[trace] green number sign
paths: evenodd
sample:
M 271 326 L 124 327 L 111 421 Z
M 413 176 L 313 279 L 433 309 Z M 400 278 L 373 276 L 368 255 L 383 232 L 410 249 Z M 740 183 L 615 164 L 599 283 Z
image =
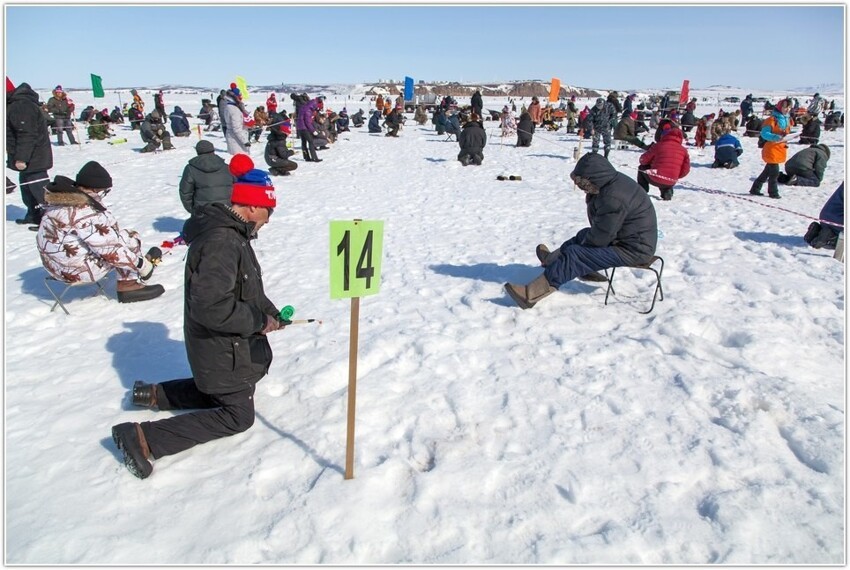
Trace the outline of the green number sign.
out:
M 378 294 L 380 287 L 380 280 L 383 236 L 383 221 L 330 221 L 330 282 L 331 298 L 350 298 Z

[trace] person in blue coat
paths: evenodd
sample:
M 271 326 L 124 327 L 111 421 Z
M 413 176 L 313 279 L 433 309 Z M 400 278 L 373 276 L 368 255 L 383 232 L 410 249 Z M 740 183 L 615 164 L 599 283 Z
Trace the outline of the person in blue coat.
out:
M 725 168 L 730 169 L 739 166 L 738 157 L 743 153 L 743 149 L 739 140 L 730 133 L 726 132 L 715 143 L 715 155 L 714 162 L 711 167 L 714 168 Z
M 461 130 L 460 120 L 457 113 L 453 113 L 447 119 L 447 123 L 445 127 L 445 131 L 450 134 L 459 135 Z
M 349 116 L 346 108 L 343 108 L 340 114 L 339 112 L 336 126 L 339 133 L 346 132 L 350 132 L 349 123 Z
M 377 110 L 373 111 L 368 122 L 368 133 L 381 133 L 382 129 L 380 125 L 381 111 L 376 109 Z
M 445 111 L 442 107 L 435 109 L 434 116 L 432 122 L 434 123 L 437 135 L 441 135 L 445 134 L 448 121 L 447 120 Z
M 804 237 L 805 241 L 814 248 L 835 249 L 839 233 L 843 232 L 844 212 L 843 197 L 844 183 L 842 182 L 823 207 L 819 216 L 820 222 L 816 221 L 811 223 Z
M 753 105 L 752 94 L 748 94 L 745 98 L 740 104 L 741 118 L 741 124 L 745 124 L 753 112 Z
M 175 136 L 180 137 L 188 137 L 191 133 L 187 116 L 180 106 L 175 106 L 173 112 L 169 116 L 171 123 L 171 128 Z

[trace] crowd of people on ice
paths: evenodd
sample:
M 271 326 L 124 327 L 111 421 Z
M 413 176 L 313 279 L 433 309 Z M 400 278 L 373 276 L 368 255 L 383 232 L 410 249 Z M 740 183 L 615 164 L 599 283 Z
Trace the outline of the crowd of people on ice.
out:
M 318 153 L 331 147 L 341 133 L 365 126 L 369 133 L 398 138 L 405 125 L 404 98 L 378 95 L 367 119 L 362 109 L 352 116 L 325 107 L 325 97 L 292 92 L 293 114 L 286 113 L 272 92 L 264 104 L 249 111 L 236 83 L 203 100 L 197 118 L 196 132 L 222 132 L 230 161 L 219 156 L 210 140 L 199 140 L 179 182 L 179 198 L 189 216 L 181 235 L 190 246 L 186 268 L 185 319 L 186 346 L 194 377 L 155 384 L 135 383 L 132 403 L 148 408 L 200 410 L 154 422 L 118 424 L 112 433 L 130 472 L 143 479 L 152 474 L 152 460 L 210 440 L 244 431 L 253 424 L 253 386 L 267 373 L 272 353 L 265 335 L 288 325 L 275 304 L 264 295 L 260 268 L 250 242 L 270 219 L 276 204 L 273 177 L 289 175 L 298 168 L 291 141 L 293 122 L 304 162 L 322 163 Z M 590 151 L 578 156 L 570 177 L 586 195 L 588 225 L 554 250 L 541 243 L 535 252 L 544 271 L 529 284 L 505 284 L 506 293 L 523 309 L 528 309 L 572 279 L 607 280 L 598 272 L 612 267 L 650 265 L 655 255 L 659 231 L 649 187 L 657 187 L 662 201 L 672 200 L 675 185 L 690 173 L 689 144 L 699 149 L 714 146 L 713 168 L 735 169 L 745 157 L 737 133 L 758 138 L 764 167 L 749 189 L 750 195 L 761 196 L 765 183 L 769 197 L 779 199 L 779 185 L 818 187 L 823 181 L 831 150 L 819 140 L 821 131 L 843 128 L 843 113 L 816 93 L 804 108 L 794 97 L 764 104 L 763 112 L 755 113 L 753 96 L 747 94 L 739 108 L 696 117 L 697 99 L 679 102 L 664 96 L 644 99 L 612 92 L 579 110 L 575 95 L 544 107 L 536 96 L 517 111 L 515 100 L 485 116 L 482 92 L 474 91 L 468 106 L 460 107 L 454 98 L 446 95 L 430 114 L 434 132 L 458 143 L 457 160 L 464 166 L 483 165 L 487 136 L 484 120 L 497 120 L 502 137 L 516 137 L 516 147 L 531 147 L 536 129 L 565 132 L 590 142 Z M 67 284 L 96 283 L 115 270 L 119 303 L 153 300 L 165 292 L 161 285 L 149 284 L 159 259 L 154 247 L 144 253 L 138 232 L 122 227 L 103 202 L 113 185 L 111 173 L 96 161 L 85 162 L 73 179 L 65 175 L 47 176 L 53 165 L 52 134 L 58 146 L 81 143 L 76 123 L 85 123 L 89 140 L 114 138 L 113 126 L 139 131 L 143 153 L 173 150 L 172 138 L 192 135 L 191 116 L 177 106 L 168 114 L 162 90 L 155 93 L 151 110 L 136 89 L 125 108 L 84 109 L 76 121 L 74 103 L 59 84 L 45 104 L 26 82 L 15 87 L 7 80 L 7 167 L 18 173 L 18 187 L 27 212 L 17 223 L 36 231 L 36 243 L 44 268 L 53 279 Z M 834 248 L 843 227 L 843 184 L 839 185 L 803 238 L 814 247 Z M 642 150 L 635 179 L 617 170 L 608 159 L 613 146 Z M 265 135 L 265 170 L 256 169 L 249 149 Z M 412 116 L 417 125 L 428 124 L 428 111 L 420 104 Z M 7 177 L 7 195 L 17 186 Z M 789 143 L 800 147 L 789 159 Z M 803 127 L 795 137 L 790 131 L 797 123 Z

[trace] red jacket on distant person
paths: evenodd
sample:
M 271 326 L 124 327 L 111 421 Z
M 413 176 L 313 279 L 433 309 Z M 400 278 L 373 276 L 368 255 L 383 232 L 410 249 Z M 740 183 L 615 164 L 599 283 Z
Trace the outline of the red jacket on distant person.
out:
M 654 182 L 666 186 L 672 186 L 681 178 L 685 177 L 690 172 L 690 162 L 688 152 L 682 145 L 683 135 L 680 129 L 673 127 L 662 134 L 660 142 L 652 144 L 649 148 L 639 159 L 640 165 L 651 167 L 643 172 Z
M 275 113 L 277 110 L 277 102 L 275 93 L 271 93 L 266 102 L 266 107 L 269 114 Z

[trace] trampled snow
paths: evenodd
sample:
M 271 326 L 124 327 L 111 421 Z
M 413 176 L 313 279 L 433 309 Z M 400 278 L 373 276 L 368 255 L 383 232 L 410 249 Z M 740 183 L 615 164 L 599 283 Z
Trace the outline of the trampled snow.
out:
M 749 197 L 748 188 L 763 166 L 755 139 L 745 137 L 741 168 L 712 170 L 713 148 L 691 149 L 692 171 L 666 203 L 651 191 L 659 220 L 664 299 L 646 316 L 653 285 L 648 272 L 617 271 L 616 295 L 604 306 L 605 285 L 573 281 L 529 311 L 522 311 L 503 293 L 503 283 L 531 281 L 540 271 L 533 249 L 540 241 L 554 248 L 587 224 L 583 194 L 569 179 L 577 136 L 537 130 L 531 148 L 517 148 L 488 120 L 484 165 L 463 167 L 456 160 L 458 145 L 409 120 L 397 140 L 353 128 L 314 163 L 301 161 L 294 175 L 275 179 L 279 206 L 255 243 L 269 298 L 323 324 L 294 325 L 270 337 L 276 359 L 256 392 L 256 422 L 248 432 L 157 460 L 151 478 L 141 481 L 127 472 L 109 434 L 112 424 L 168 417 L 172 413 L 133 409 L 127 395 L 134 380 L 159 381 L 191 375 L 183 348 L 183 246 L 174 247 L 154 273 L 167 292 L 153 302 L 117 304 L 113 277 L 106 300 L 84 289 L 66 295 L 70 317 L 52 307 L 32 232 L 14 223 L 24 212 L 18 191 L 6 197 L 5 258 L 5 404 L 6 562 L 12 564 L 839 564 L 845 561 L 844 267 L 829 251 L 808 248 L 801 236 L 845 175 L 845 130 L 822 134 L 833 153 L 821 188 L 780 187 L 781 201 Z M 145 249 L 177 236 L 187 215 L 176 194 L 180 175 L 199 137 L 172 138 L 176 151 L 140 155 L 140 135 L 124 126 L 115 131 L 130 142 L 113 146 L 104 141 L 54 148 L 52 175 L 74 175 L 87 160 L 99 160 L 112 174 L 115 188 L 106 200 L 122 226 L 140 231 Z M 354 480 L 344 480 L 350 302 L 329 298 L 329 221 L 357 218 L 385 222 L 381 293 L 361 299 Z M 619 171 L 635 176 L 639 150 L 612 150 L 611 161 Z M 197 114 L 201 95 L 165 94 L 166 105 Z M 696 91 L 700 115 L 724 107 L 717 93 Z M 354 113 L 369 101 L 336 96 L 325 105 Z M 221 133 L 203 133 L 227 160 Z M 93 101 L 90 93 L 73 93 L 78 111 Z M 265 138 L 250 153 L 262 169 Z M 118 101 L 112 92 L 96 106 L 112 108 Z M 522 181 L 496 181 L 499 174 L 521 174 Z M 506 100 L 485 100 L 485 109 L 500 109 Z

